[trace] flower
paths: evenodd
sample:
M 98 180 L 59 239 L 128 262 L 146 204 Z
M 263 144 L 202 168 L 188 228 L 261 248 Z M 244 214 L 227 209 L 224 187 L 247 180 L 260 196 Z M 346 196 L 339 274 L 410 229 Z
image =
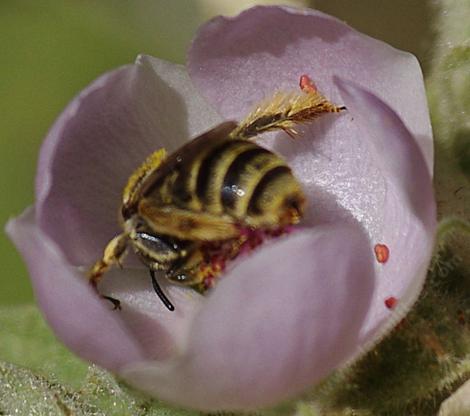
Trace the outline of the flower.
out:
M 249 409 L 271 405 L 299 393 L 328 375 L 333 369 L 359 356 L 400 320 L 419 294 L 431 255 L 435 228 L 435 206 L 431 183 L 432 137 L 421 72 L 414 57 L 359 33 L 334 18 L 316 11 L 274 7 L 255 7 L 233 18 L 215 18 L 200 29 L 190 49 L 188 69 L 143 55 L 132 64 L 103 75 L 74 99 L 55 123 L 41 149 L 36 184 L 36 205 L 7 225 L 7 231 L 26 260 L 39 306 L 58 337 L 79 356 L 117 373 L 128 382 L 163 399 L 189 407 L 208 410 Z M 260 249 L 234 267 L 208 296 L 163 282 L 164 289 L 177 307 L 169 312 L 154 295 L 146 270 L 134 262 L 108 273 L 100 291 L 122 300 L 123 311 L 113 311 L 89 287 L 82 271 L 98 258 L 107 242 L 120 231 L 116 217 L 126 179 L 148 154 L 162 146 L 170 151 L 224 119 L 242 119 L 254 104 L 279 89 L 292 90 L 303 73 L 311 76 L 321 91 L 334 102 L 347 105 L 345 114 L 324 117 L 306 126 L 301 138 L 294 141 L 280 134 L 263 142 L 283 154 L 306 190 L 309 207 L 301 230 Z M 380 264 L 373 255 L 376 244 L 387 247 Z

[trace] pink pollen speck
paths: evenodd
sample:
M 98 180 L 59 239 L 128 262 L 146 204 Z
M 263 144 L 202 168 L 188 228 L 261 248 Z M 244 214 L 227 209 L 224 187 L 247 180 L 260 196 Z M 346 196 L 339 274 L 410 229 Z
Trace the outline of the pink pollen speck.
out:
M 313 93 L 317 92 L 317 88 L 315 84 L 311 79 L 309 76 L 304 74 L 305 75 L 301 75 L 299 83 L 301 90 L 307 93 Z
M 385 263 L 388 261 L 390 253 L 389 248 L 384 244 L 377 244 L 374 246 L 374 250 L 376 258 L 379 263 Z
M 396 305 L 398 301 L 396 297 L 391 296 L 391 297 L 386 298 L 384 302 L 386 307 L 389 309 L 393 309 Z

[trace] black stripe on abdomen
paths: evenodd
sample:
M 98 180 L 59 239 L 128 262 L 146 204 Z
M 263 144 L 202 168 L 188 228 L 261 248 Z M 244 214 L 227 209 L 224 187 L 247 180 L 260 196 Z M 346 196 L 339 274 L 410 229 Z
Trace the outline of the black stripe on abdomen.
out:
M 233 149 L 239 146 L 240 141 L 234 140 L 229 140 L 219 145 L 214 147 L 205 157 L 202 162 L 200 166 L 197 178 L 196 189 L 196 195 L 201 201 L 205 201 L 209 186 L 213 173 L 213 169 L 215 168 L 223 153 L 227 151 L 229 152 Z
M 256 148 L 250 149 L 240 154 L 230 165 L 225 175 L 221 191 L 221 200 L 224 207 L 230 209 L 234 209 L 236 204 L 236 200 L 244 196 L 247 190 L 243 188 L 242 184 L 241 175 L 245 172 L 247 165 L 251 164 L 258 156 L 265 154 L 271 154 L 271 152 L 266 149 L 257 146 Z M 256 168 L 261 169 L 262 165 Z
M 263 213 L 263 209 L 260 205 L 261 198 L 271 183 L 271 182 L 276 180 L 280 177 L 287 174 L 291 176 L 291 169 L 287 166 L 283 165 L 274 168 L 268 171 L 261 179 L 258 183 L 254 190 L 248 205 L 248 215 L 260 215 Z

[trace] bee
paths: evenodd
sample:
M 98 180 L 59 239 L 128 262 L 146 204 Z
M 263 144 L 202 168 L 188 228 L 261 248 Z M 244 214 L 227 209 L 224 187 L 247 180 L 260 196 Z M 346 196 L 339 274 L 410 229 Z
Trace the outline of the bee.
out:
M 297 134 L 294 128 L 296 124 L 307 122 L 324 113 L 338 113 L 346 108 L 334 105 L 321 95 L 308 77 L 303 75 L 300 80 L 301 91 L 289 94 L 277 93 L 270 99 L 257 106 L 241 123 L 226 121 L 190 141 L 168 156 L 164 148 L 157 150 L 131 175 L 123 192 L 120 216 L 123 232 L 112 239 L 107 245 L 102 256 L 88 272 L 89 281 L 96 291 L 99 280 L 112 265 L 120 265 L 130 246 L 150 272 L 153 288 L 165 306 L 172 311 L 174 306 L 163 292 L 155 276 L 155 271 L 163 271 L 169 281 L 191 287 L 203 293 L 214 284 L 215 279 L 224 271 L 226 262 L 232 260 L 248 246 L 252 248 L 262 240 L 264 235 L 277 235 L 301 220 L 305 206 L 305 197 L 300 184 L 285 161 L 275 153 L 254 142 L 260 134 L 270 131 L 283 130 L 293 137 Z M 112 302 L 117 309 L 121 303 L 116 299 L 101 295 Z

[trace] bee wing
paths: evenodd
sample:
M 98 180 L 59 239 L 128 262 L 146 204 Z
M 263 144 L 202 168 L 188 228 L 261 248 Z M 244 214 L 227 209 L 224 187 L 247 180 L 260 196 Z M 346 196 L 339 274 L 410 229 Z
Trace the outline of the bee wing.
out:
M 153 169 L 151 173 L 146 177 L 140 193 L 142 196 L 146 196 L 148 191 L 159 178 L 167 176 L 178 166 L 191 164 L 193 158 L 200 154 L 201 149 L 205 148 L 212 143 L 217 143 L 227 138 L 232 131 L 238 126 L 234 121 L 228 121 L 220 124 L 208 131 L 196 137 L 171 154 L 159 164 L 158 169 Z
M 123 193 L 123 206 L 122 211 L 125 218 L 130 217 L 135 211 L 136 206 L 141 198 L 145 197 L 159 179 L 169 175 L 178 166 L 191 164 L 191 159 L 200 154 L 200 149 L 205 147 L 212 142 L 218 142 L 228 137 L 230 132 L 236 128 L 237 124 L 232 121 L 222 123 L 185 144 L 179 149 L 168 156 L 164 148 L 159 149 L 150 155 L 134 172 L 129 179 Z
M 240 230 L 238 223 L 232 217 L 224 215 L 217 215 L 201 212 L 194 212 L 171 206 L 158 207 L 151 200 L 144 198 L 139 202 L 139 214 L 156 233 L 169 235 L 183 240 L 206 241 L 214 241 L 230 239 L 239 236 Z

